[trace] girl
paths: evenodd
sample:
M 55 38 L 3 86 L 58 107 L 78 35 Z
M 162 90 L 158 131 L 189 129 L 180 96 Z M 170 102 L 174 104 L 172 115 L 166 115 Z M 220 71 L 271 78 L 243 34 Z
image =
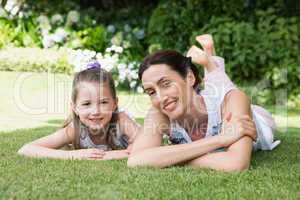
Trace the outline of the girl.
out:
M 72 87 L 71 102 L 72 115 L 68 121 L 64 124 L 63 128 L 50 135 L 44 137 L 24 145 L 18 152 L 20 154 L 33 157 L 44 157 L 68 159 L 119 159 L 128 157 L 130 147 L 139 129 L 139 125 L 125 113 L 118 111 L 118 101 L 114 84 L 111 74 L 100 67 L 99 63 L 96 61 L 88 64 L 86 69 L 75 74 Z M 70 151 L 62 150 L 59 148 L 72 143 L 75 149 Z
M 186 57 L 175 51 L 163 51 L 152 54 L 145 58 L 139 70 L 139 76 L 141 80 L 145 91 L 151 98 L 152 106 L 145 120 L 143 129 L 134 143 L 132 151 L 128 161 L 128 166 L 143 166 L 166 167 L 181 164 L 227 171 L 241 171 L 249 168 L 252 149 L 252 141 L 256 139 L 256 132 L 258 132 L 257 148 L 262 148 L 262 143 L 268 141 L 271 145 L 269 149 L 274 148 L 278 143 L 272 144 L 273 141 L 265 140 L 261 137 L 265 132 L 260 131 L 261 124 L 256 119 L 260 119 L 264 116 L 259 115 L 251 108 L 249 99 L 245 94 L 237 89 L 227 76 L 221 66 L 223 61 L 212 57 L 214 50 L 212 41 L 209 36 L 196 37 L 197 39 L 204 46 L 205 52 L 194 46 L 189 50 L 188 55 L 192 57 L 192 61 L 205 67 L 206 73 L 204 90 L 199 93 L 199 88 L 200 80 L 197 69 L 191 62 L 191 59 Z M 171 143 L 179 145 L 165 146 L 161 146 L 162 142 L 162 137 L 165 132 L 169 136 Z M 267 128 L 270 132 L 271 126 L 263 126 Z M 254 117 L 254 122 L 252 119 L 252 113 Z

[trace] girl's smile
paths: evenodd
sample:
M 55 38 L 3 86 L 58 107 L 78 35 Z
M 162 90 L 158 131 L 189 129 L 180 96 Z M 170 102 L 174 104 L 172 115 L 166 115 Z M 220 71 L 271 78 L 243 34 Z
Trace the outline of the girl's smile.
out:
M 117 102 L 113 98 L 109 89 L 106 84 L 101 85 L 95 82 L 83 82 L 79 84 L 79 85 L 77 98 L 75 108 L 74 110 L 79 117 L 81 122 L 88 127 L 93 130 L 97 130 L 104 129 L 110 121 L 112 117 L 113 112 L 117 109 Z

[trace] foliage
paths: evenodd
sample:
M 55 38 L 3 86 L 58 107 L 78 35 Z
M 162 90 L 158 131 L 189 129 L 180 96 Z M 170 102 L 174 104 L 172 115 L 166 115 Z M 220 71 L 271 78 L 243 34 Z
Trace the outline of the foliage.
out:
M 118 62 L 126 65 L 125 69 L 136 71 L 139 63 L 146 54 L 162 49 L 174 49 L 185 53 L 190 45 L 195 43 L 194 37 L 199 34 L 208 33 L 213 34 L 218 54 L 226 59 L 226 70 L 235 83 L 242 86 L 250 86 L 256 88 L 258 98 L 264 102 L 276 101 L 275 97 L 277 92 L 288 91 L 288 99 L 295 99 L 300 92 L 297 86 L 300 82 L 299 73 L 300 59 L 299 55 L 300 19 L 295 10 L 291 8 L 291 1 L 275 0 L 250 1 L 238 0 L 227 0 L 214 1 L 200 0 L 146 1 L 142 3 L 138 1 L 120 1 L 114 4 L 104 1 L 69 1 L 47 0 L 37 3 L 31 0 L 26 0 L 24 4 L 20 5 L 20 9 L 12 9 L 8 12 L 0 13 L 0 48 L 12 47 L 35 47 L 55 49 L 66 48 L 77 50 L 90 50 L 103 55 L 108 54 L 112 55 L 110 50 L 117 46 L 123 49 L 122 53 L 118 55 Z M 129 88 L 130 79 L 120 81 L 121 87 Z M 120 74 L 117 66 L 113 69 L 114 77 L 118 80 Z

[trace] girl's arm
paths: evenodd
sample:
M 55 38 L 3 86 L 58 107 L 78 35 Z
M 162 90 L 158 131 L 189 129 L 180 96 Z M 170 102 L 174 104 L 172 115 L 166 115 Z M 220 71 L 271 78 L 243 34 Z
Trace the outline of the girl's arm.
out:
M 227 171 L 242 171 L 248 169 L 250 165 L 251 156 L 252 148 L 252 138 L 245 136 L 236 142 L 232 144 L 228 147 L 227 151 L 223 152 L 217 152 L 206 154 L 188 162 L 188 166 L 189 165 L 196 167 L 210 168 L 218 170 Z M 222 113 L 230 112 L 233 116 L 233 122 L 235 117 L 235 116 L 246 115 L 250 117 L 251 116 L 250 107 L 250 103 L 248 98 L 242 91 L 233 90 L 226 95 L 223 108 L 224 112 Z M 256 132 L 255 126 L 251 128 L 251 125 L 244 124 L 245 127 L 240 128 L 245 130 L 239 130 L 240 131 L 244 131 L 248 128 L 251 132 Z M 225 115 L 223 113 L 223 118 Z
M 125 134 L 128 138 L 129 139 L 128 142 L 129 144 L 127 150 L 129 150 L 130 151 L 132 147 L 132 144 L 137 136 L 141 128 L 140 124 L 139 124 L 130 117 L 125 112 L 121 112 L 119 115 L 119 121 L 120 129 L 121 133 Z
M 69 159 L 99 159 L 103 157 L 104 151 L 96 149 L 87 149 L 68 151 L 64 150 L 60 150 L 60 148 L 71 143 L 74 139 L 75 135 L 74 134 L 74 130 L 71 125 L 59 130 L 52 134 L 41 138 L 26 144 L 17 152 L 21 155 L 32 157 L 46 157 L 50 158 Z
M 227 146 L 235 142 L 243 136 L 250 133 L 248 132 L 244 132 L 240 134 L 223 135 L 219 135 L 214 137 L 207 138 L 190 143 L 186 144 L 175 145 L 167 146 L 161 146 L 162 142 L 162 134 L 169 130 L 169 126 L 168 120 L 157 111 L 155 112 L 153 108 L 147 116 L 145 120 L 144 126 L 141 131 L 138 137 L 134 143 L 133 148 L 128 160 L 128 166 L 132 167 L 139 166 L 149 166 L 161 168 L 183 163 L 201 156 L 216 149 Z

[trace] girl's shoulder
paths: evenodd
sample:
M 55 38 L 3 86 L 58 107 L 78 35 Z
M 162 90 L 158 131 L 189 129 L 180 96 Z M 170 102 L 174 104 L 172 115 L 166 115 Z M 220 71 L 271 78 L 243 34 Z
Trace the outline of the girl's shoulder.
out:
M 71 141 L 73 141 L 75 137 L 75 130 L 73 122 L 72 121 L 66 125 L 62 128 L 62 130 L 67 136 Z

